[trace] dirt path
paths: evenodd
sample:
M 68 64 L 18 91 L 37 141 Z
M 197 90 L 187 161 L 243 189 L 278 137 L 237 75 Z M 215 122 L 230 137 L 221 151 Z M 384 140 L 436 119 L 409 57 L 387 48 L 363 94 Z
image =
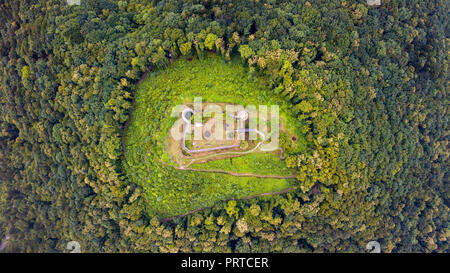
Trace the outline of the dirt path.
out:
M 286 179 L 290 179 L 297 178 L 297 176 L 295 175 L 288 176 L 272 175 L 264 175 L 248 173 L 238 173 L 224 170 L 212 169 L 199 169 L 189 168 L 177 167 L 171 166 L 174 168 L 179 170 L 188 171 L 204 172 L 213 173 L 221 173 L 239 177 L 250 177 L 265 178 Z
M 161 160 L 159 160 L 163 165 L 171 167 L 178 170 L 189 171 L 201 172 L 218 173 L 222 173 L 240 177 L 249 177 L 266 178 L 287 179 L 291 179 L 298 177 L 294 175 L 289 176 L 267 175 L 262 175 L 247 173 L 238 173 L 222 170 L 195 169 L 191 168 L 186 168 L 176 167 L 169 164 Z M 235 201 L 243 200 L 247 200 L 259 197 L 274 195 L 279 195 L 287 193 L 299 187 L 297 186 L 295 187 L 291 187 L 279 192 L 269 192 L 257 194 L 241 198 L 233 198 L 225 200 L 225 202 L 232 200 L 237 200 Z M 208 207 L 198 208 L 183 214 L 161 219 L 159 221 L 160 223 L 172 221 L 178 218 L 185 217 L 194 213 L 200 211 L 213 208 L 215 205 Z
M 216 173 L 221 173 L 230 175 L 238 177 L 251 177 L 264 178 L 285 179 L 293 179 L 298 177 L 295 175 L 286 176 L 274 175 L 264 175 L 249 173 L 238 173 L 224 170 L 216 169 L 198 169 L 182 167 L 176 167 L 168 163 L 161 160 L 157 160 L 161 163 L 166 166 L 168 166 L 178 170 L 185 171 L 201 172 Z M 144 159 L 146 163 L 147 161 L 147 155 L 144 155 Z M 147 171 L 149 174 L 149 171 L 147 167 Z

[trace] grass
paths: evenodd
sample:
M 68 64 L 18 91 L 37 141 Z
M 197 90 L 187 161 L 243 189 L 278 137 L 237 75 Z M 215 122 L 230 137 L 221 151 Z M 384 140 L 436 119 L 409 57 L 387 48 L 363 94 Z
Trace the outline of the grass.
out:
M 177 170 L 161 162 L 171 162 L 167 150 L 167 138 L 169 130 L 178 117 L 171 117 L 172 107 L 194 101 L 194 97 L 202 97 L 203 102 L 237 103 L 244 106 L 251 104 L 279 105 L 281 115 L 286 124 L 286 128 L 296 128 L 289 124 L 293 119 L 282 98 L 276 97 L 263 79 L 250 75 L 238 59 L 227 63 L 214 54 L 204 59 L 188 61 L 182 58 L 178 59 L 165 69 L 150 73 L 138 88 L 135 97 L 135 106 L 125 138 L 127 153 L 124 167 L 129 178 L 143 186 L 147 209 L 150 215 L 165 217 L 181 214 L 197 208 L 211 206 L 226 199 L 243 197 L 266 192 L 279 191 L 299 184 L 295 179 L 275 179 L 247 177 L 237 177 L 225 174 L 183 171 Z M 201 169 L 223 169 L 228 171 L 289 176 L 294 174 L 279 157 L 279 151 L 267 154 L 259 152 L 236 158 L 219 160 L 190 166 Z M 298 136 L 298 132 L 292 132 Z
M 202 164 L 194 164 L 189 167 L 196 169 L 219 169 L 239 173 L 250 173 L 264 175 L 278 175 L 283 176 L 296 175 L 292 169 L 287 168 L 283 160 L 280 160 L 279 151 L 275 151 L 267 154 L 262 152 L 256 152 L 248 154 L 243 156 L 212 161 L 207 162 Z

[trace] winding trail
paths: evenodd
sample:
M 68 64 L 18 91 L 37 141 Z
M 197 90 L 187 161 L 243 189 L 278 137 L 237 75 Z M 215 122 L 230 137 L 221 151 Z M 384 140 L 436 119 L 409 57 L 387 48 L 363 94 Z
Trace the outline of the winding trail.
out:
M 249 177 L 264 178 L 285 179 L 294 179 L 298 177 L 295 175 L 286 176 L 276 175 L 264 175 L 249 173 L 237 173 L 235 172 L 218 169 L 202 169 L 188 168 L 183 166 L 179 167 L 176 167 L 168 163 L 161 160 L 159 160 L 163 165 L 171 167 L 178 170 L 185 171 L 202 172 L 215 173 L 219 173 L 226 174 L 238 177 Z
M 177 167 L 171 166 L 176 169 L 186 171 L 206 172 L 211 173 L 221 173 L 230 175 L 238 177 L 250 177 L 265 178 L 286 179 L 290 179 L 297 178 L 297 176 L 295 175 L 288 176 L 272 175 L 264 175 L 249 173 L 238 173 L 224 170 L 216 169 L 201 169 L 187 168 Z

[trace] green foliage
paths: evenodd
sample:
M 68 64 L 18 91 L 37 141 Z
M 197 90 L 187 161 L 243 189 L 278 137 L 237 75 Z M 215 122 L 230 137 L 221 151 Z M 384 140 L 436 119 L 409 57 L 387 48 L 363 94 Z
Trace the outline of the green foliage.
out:
M 23 65 L 22 72 L 22 81 L 24 81 L 25 82 L 28 77 L 28 76 L 30 72 L 29 66 L 25 65 L 24 67 Z
M 214 34 L 210 33 L 206 36 L 205 42 L 203 43 L 205 43 L 205 47 L 210 50 L 214 49 L 215 43 L 218 37 Z
M 239 48 L 239 52 L 241 56 L 241 58 L 245 60 L 252 56 L 254 53 L 252 49 L 246 44 L 245 45 L 241 45 Z
M 5 252 L 65 252 L 67 241 L 78 240 L 84 252 L 361 252 L 369 240 L 379 240 L 383 252 L 448 252 L 448 109 L 448 21 L 447 2 L 442 0 L 423 1 L 413 0 L 382 1 L 382 7 L 368 7 L 364 1 L 194 1 L 82 1 L 82 6 L 68 6 L 60 0 L 38 1 L 0 1 L 0 111 L 0 241 L 7 235 L 11 236 Z M 216 101 L 233 101 L 258 96 L 252 103 L 281 97 L 289 112 L 282 117 L 297 140 L 282 138 L 287 165 L 301 178 L 301 188 L 284 195 L 237 201 L 228 215 L 227 203 L 202 210 L 167 224 L 148 213 L 161 203 L 173 196 L 151 196 L 151 189 L 138 182 L 149 175 L 139 156 L 146 154 L 152 159 L 150 181 L 164 186 L 164 181 L 180 181 L 173 186 L 180 192 L 192 192 L 191 198 L 210 198 L 196 192 L 221 175 L 199 176 L 190 173 L 177 174 L 156 161 L 162 150 L 136 149 L 124 155 L 124 148 L 134 144 L 122 138 L 134 97 L 139 101 L 137 89 L 150 84 L 140 78 L 175 67 L 169 63 L 184 56 L 204 58 L 204 49 L 215 51 L 229 62 L 240 52 L 243 61 L 228 64 L 240 75 L 232 78 L 236 83 L 216 82 L 230 86 L 264 79 L 265 91 L 252 94 L 252 89 L 231 89 L 207 98 Z M 170 77 L 151 98 L 160 103 L 132 114 L 149 114 L 159 120 L 168 109 L 167 97 L 186 100 L 165 87 Z M 204 79 L 191 82 L 193 96 L 219 87 Z M 142 135 L 152 147 L 157 147 L 162 135 Z M 207 190 L 212 193 L 224 190 L 237 190 L 225 182 Z M 184 59 L 185 65 L 179 74 L 190 74 L 191 68 Z
M 229 217 L 235 217 L 237 220 L 239 216 L 239 210 L 236 206 L 236 201 L 232 200 L 230 201 L 228 201 L 227 206 L 225 208 L 227 213 Z
M 185 43 L 180 46 L 180 51 L 182 55 L 188 55 L 191 51 L 192 43 L 188 41 L 188 42 Z

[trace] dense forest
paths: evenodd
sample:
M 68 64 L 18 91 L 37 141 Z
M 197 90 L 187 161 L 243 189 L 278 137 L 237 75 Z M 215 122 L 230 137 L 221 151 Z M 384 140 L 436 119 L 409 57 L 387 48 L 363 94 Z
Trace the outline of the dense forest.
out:
M 81 0 L 81 5 L 67 5 L 66 0 L 2 0 L 0 4 L 0 241 L 9 236 L 5 252 L 67 252 L 66 246 L 69 241 L 80 241 L 82 252 L 363 252 L 369 241 L 378 240 L 383 252 L 447 252 L 450 238 L 449 220 L 448 77 L 449 13 L 450 3 L 445 0 L 383 0 L 381 6 L 368 6 L 366 1 L 318 0 L 251 0 L 247 1 L 219 0 Z M 177 59 L 206 59 L 208 54 L 216 55 L 226 63 L 238 57 L 250 77 L 257 75 L 266 79 L 273 94 L 283 98 L 295 114 L 297 127 L 305 136 L 301 152 L 287 147 L 286 165 L 296 171 L 300 187 L 288 193 L 245 200 L 226 201 L 186 216 L 163 221 L 160 217 L 148 213 L 149 201 L 141 184 L 134 183 L 127 172 L 124 136 L 138 86 L 149 72 L 167 69 Z

